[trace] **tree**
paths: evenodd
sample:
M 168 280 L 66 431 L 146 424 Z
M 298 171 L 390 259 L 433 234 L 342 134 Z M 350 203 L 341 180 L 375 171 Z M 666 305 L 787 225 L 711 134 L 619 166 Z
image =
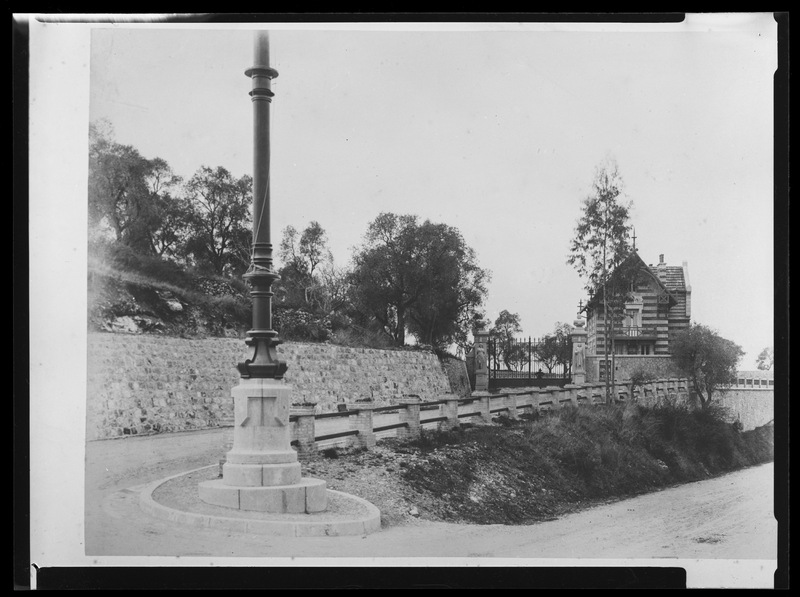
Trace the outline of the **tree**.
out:
M 760 370 L 770 370 L 774 363 L 774 349 L 771 347 L 765 347 L 757 357 L 757 368 Z
M 113 129 L 107 121 L 90 122 L 89 133 L 90 146 L 89 151 L 88 210 L 90 227 L 93 234 L 104 227 L 110 229 L 115 241 L 130 247 L 140 254 L 153 254 L 152 231 L 158 226 L 158 213 L 148 182 L 156 170 L 166 163 L 162 160 L 147 160 L 133 147 L 116 143 L 113 138 Z
M 566 376 L 571 371 L 572 351 L 572 346 L 571 333 L 572 329 L 568 324 L 559 322 L 555 324 L 554 333 L 545 335 L 534 350 L 536 355 L 548 369 L 548 373 L 552 373 L 553 368 L 559 365 L 563 365 Z
M 485 299 L 488 273 L 477 266 L 474 250 L 468 247 L 456 228 L 427 221 L 419 225 L 416 216 L 381 213 L 370 224 L 361 247 L 356 249 L 353 256 L 353 268 L 349 277 L 353 304 L 362 321 L 374 321 L 399 346 L 404 345 L 407 332 L 413 334 L 420 342 L 440 347 L 459 341 L 465 342 L 470 321 Z
M 735 383 L 737 376 L 737 365 L 744 352 L 741 347 L 733 342 L 718 335 L 714 330 L 700 324 L 693 324 L 688 328 L 675 334 L 671 343 L 671 351 L 674 362 L 689 379 L 704 410 L 711 404 L 715 392 L 724 391 L 727 386 Z
M 175 195 L 181 192 L 180 186 L 183 181 L 181 177 L 176 175 L 166 161 L 156 157 L 151 163 L 151 170 L 147 177 L 147 181 L 154 212 L 154 225 L 150 232 L 151 251 L 157 255 L 163 257 L 167 256 L 180 261 L 185 261 L 185 244 L 187 240 L 191 221 L 191 212 L 189 203 L 186 199 Z
M 238 275 L 244 272 L 249 263 L 249 249 L 252 231 L 250 207 L 252 203 L 252 178 L 246 175 L 236 180 L 224 167 L 211 168 L 203 165 L 185 185 L 191 212 L 189 237 L 186 244 L 187 252 L 194 260 L 195 264 L 218 275 Z M 248 247 L 247 253 L 243 248 Z
M 409 311 L 409 330 L 419 342 L 443 349 L 453 344 L 465 346 L 471 329 L 470 325 L 485 299 L 487 292 L 488 272 L 478 266 L 475 251 L 466 244 L 458 229 L 442 224 L 435 224 L 427 221 L 418 228 L 417 242 L 420 246 L 419 255 L 421 259 L 419 275 L 422 287 L 418 300 L 411 305 Z
M 496 319 L 493 327 L 489 330 L 490 336 L 495 339 L 495 357 L 503 362 L 507 370 L 511 370 L 518 367 L 523 360 L 528 356 L 525 346 L 514 341 L 514 335 L 522 332 L 520 316 L 516 313 L 511 313 L 507 310 L 502 310 Z
M 300 235 L 292 225 L 285 227 L 279 249 L 279 257 L 283 265 L 280 270 L 283 301 L 295 305 L 301 304 L 310 309 L 320 307 L 324 299 L 317 295 L 320 288 L 319 269 L 325 264 L 332 265 L 333 257 L 327 245 L 327 234 L 318 222 L 312 221 Z
M 623 181 L 613 158 L 597 167 L 592 185 L 593 193 L 583 201 L 581 218 L 577 222 L 567 262 L 573 265 L 586 282 L 585 288 L 592 295 L 599 294 L 603 303 L 605 339 L 604 359 L 608 357 L 610 351 L 612 360 L 611 379 L 606 374 L 606 401 L 610 402 L 610 388 L 614 381 L 614 349 L 613 338 L 614 318 L 608 318 L 616 310 L 612 296 L 619 297 L 627 287 L 625 277 L 620 272 L 615 279 L 616 284 L 611 283 L 611 274 L 625 262 L 631 251 L 628 240 L 630 231 L 629 215 L 632 204 L 620 202 L 623 195 Z

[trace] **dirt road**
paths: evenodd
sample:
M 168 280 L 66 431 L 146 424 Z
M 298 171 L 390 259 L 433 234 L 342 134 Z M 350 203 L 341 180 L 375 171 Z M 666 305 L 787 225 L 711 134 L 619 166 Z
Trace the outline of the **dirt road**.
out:
M 94 442 L 87 447 L 86 555 L 105 556 L 201 556 L 210 559 L 209 564 L 224 565 L 224 558 L 305 558 L 310 566 L 322 558 L 420 558 L 430 566 L 440 558 L 542 559 L 651 559 L 768 561 L 777 559 L 777 524 L 773 514 L 773 466 L 768 464 L 594 508 L 553 521 L 527 526 L 463 525 L 418 521 L 414 524 L 385 529 L 366 537 L 280 538 L 237 534 L 209 529 L 190 529 L 144 515 L 138 507 L 138 489 L 148 482 L 214 462 L 219 454 L 220 433 L 214 431 L 149 438 Z

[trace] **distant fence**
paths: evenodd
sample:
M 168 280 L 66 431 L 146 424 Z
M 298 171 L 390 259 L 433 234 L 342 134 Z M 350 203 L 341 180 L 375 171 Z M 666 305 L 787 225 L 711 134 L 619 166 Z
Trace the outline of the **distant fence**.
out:
M 530 337 L 526 339 L 510 338 L 506 339 L 490 338 L 489 343 L 488 366 L 489 371 L 488 382 L 490 390 L 503 388 L 563 386 L 571 382 L 571 340 L 567 338 L 548 337 L 535 339 Z
M 514 420 L 524 413 L 553 410 L 570 405 L 575 406 L 605 403 L 605 383 L 594 383 L 561 387 L 511 389 L 489 393 L 476 393 L 465 399 L 451 394 L 433 401 L 406 400 L 396 405 L 374 407 L 368 404 L 350 404 L 345 411 L 317 414 L 311 410 L 290 412 L 292 443 L 300 454 L 309 454 L 332 447 L 373 447 L 377 440 L 390 437 L 412 439 L 418 437 L 424 428 L 443 430 L 458 428 L 462 421 L 489 424 L 497 415 L 505 415 Z M 667 399 L 690 402 L 691 396 L 687 379 L 665 379 L 651 382 L 632 389 L 629 384 L 616 384 L 611 391 L 616 402 L 635 401 L 642 404 L 655 404 Z

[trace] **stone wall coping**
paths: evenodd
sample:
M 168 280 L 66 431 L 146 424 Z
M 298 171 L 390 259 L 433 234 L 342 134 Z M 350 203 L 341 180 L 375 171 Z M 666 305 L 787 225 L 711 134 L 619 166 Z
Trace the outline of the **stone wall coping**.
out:
M 388 405 L 383 405 L 375 403 L 349 403 L 345 402 L 347 412 L 356 412 L 360 411 L 373 410 L 382 406 L 390 406 Z
M 417 397 L 403 397 L 405 398 L 398 399 L 397 402 L 398 405 L 408 405 L 421 404 L 422 402 L 421 398 Z

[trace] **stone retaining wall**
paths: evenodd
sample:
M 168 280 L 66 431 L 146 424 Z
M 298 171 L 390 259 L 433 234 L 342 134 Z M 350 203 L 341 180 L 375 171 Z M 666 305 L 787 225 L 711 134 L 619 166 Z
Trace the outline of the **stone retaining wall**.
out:
M 614 360 L 615 370 L 615 379 L 621 381 L 629 379 L 635 371 L 642 370 L 654 378 L 662 378 L 679 377 L 681 373 L 670 356 L 660 355 L 616 355 Z M 601 381 L 599 373 L 599 365 L 604 357 L 595 355 L 586 355 L 586 381 L 591 383 Z M 612 357 L 608 356 L 609 362 Z
M 749 430 L 766 424 L 774 419 L 774 389 L 730 389 L 714 395 L 714 399 L 730 411 L 730 418 L 734 420 L 738 419 L 741 423 L 744 430 Z
M 472 390 L 468 373 L 467 364 L 465 361 L 451 356 L 444 356 L 440 358 L 442 366 L 448 378 L 451 390 L 451 392 L 461 397 L 467 397 L 471 394 Z
M 231 389 L 240 380 L 235 365 L 252 355 L 242 339 L 217 338 L 189 339 L 133 334 L 90 333 L 88 337 L 87 406 L 87 441 L 122 436 L 209 428 L 232 425 L 232 408 Z M 278 346 L 278 355 L 289 364 L 285 380 L 293 386 L 293 405 L 314 403 L 317 413 L 335 411 L 339 403 L 371 399 L 376 405 L 391 404 L 405 395 L 417 395 L 424 401 L 453 392 L 442 364 L 433 352 L 418 350 L 383 350 L 337 346 L 325 344 L 288 343 Z

